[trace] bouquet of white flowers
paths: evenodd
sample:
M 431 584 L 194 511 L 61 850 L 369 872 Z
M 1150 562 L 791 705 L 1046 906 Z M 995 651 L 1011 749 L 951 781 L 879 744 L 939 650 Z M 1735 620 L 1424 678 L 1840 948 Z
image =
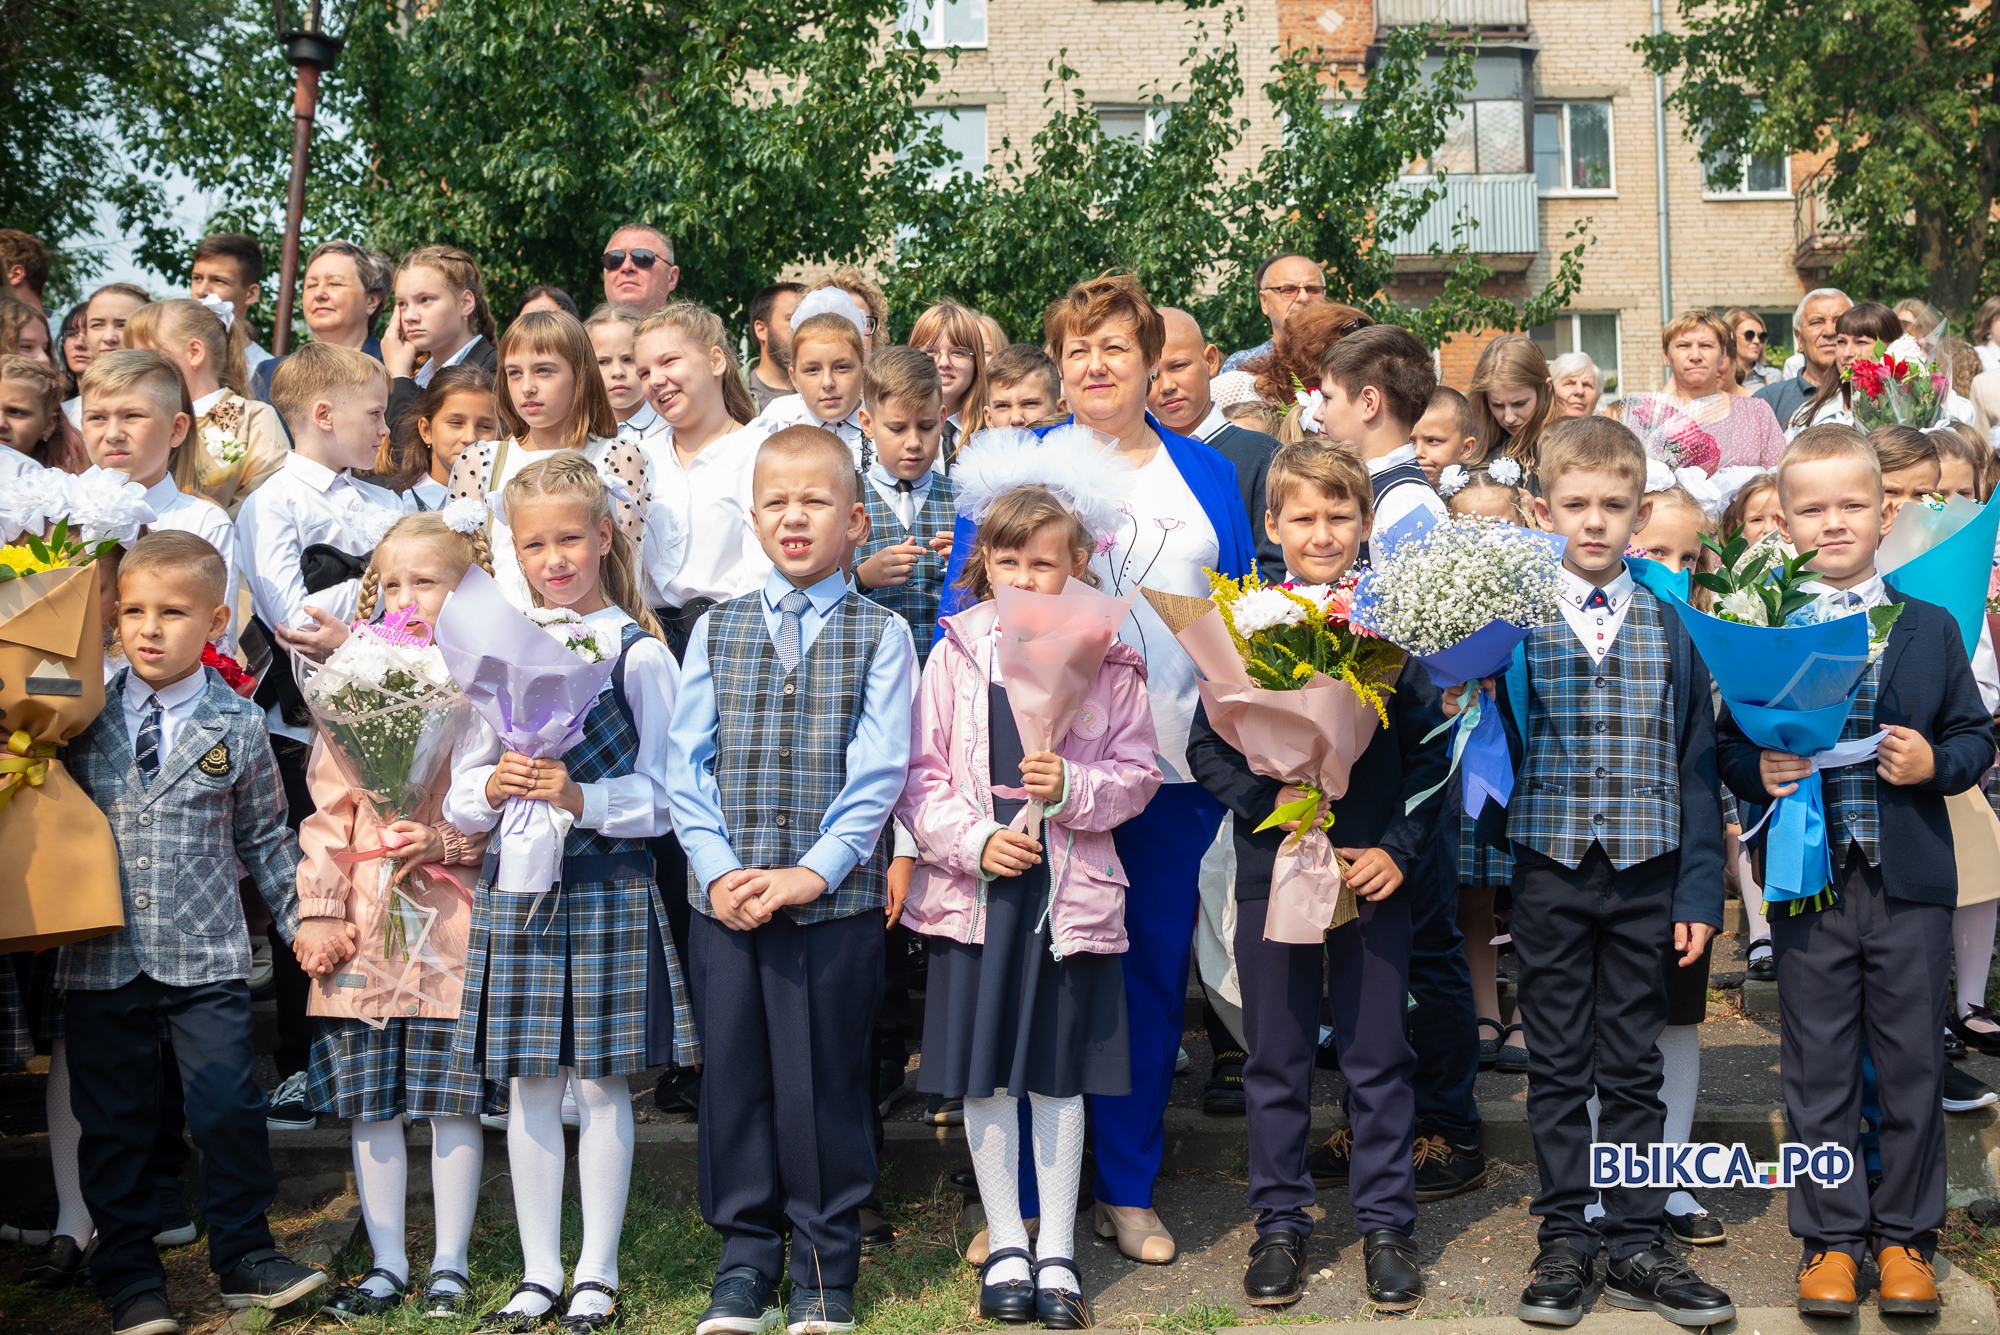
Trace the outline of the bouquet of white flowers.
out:
M 615 659 L 618 645 L 607 646 L 597 630 L 576 613 L 567 608 L 534 608 L 526 614 L 529 620 L 549 633 L 551 637 L 585 663 L 601 663 Z

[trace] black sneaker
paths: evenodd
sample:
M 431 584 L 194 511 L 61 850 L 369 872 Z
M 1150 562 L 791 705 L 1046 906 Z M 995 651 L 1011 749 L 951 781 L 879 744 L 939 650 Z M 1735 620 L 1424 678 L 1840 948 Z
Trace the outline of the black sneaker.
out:
M 162 1184 L 159 1191 L 155 1233 L 152 1238 L 156 1246 L 162 1248 L 183 1246 L 196 1241 L 197 1229 L 189 1214 L 182 1185 L 177 1181 L 170 1184 Z
M 907 1058 L 884 1058 L 876 1063 L 873 1091 L 878 1117 L 887 1118 L 898 1104 L 912 1093 L 907 1072 Z
M 1604 1297 L 1614 1305 L 1629 1310 L 1650 1310 L 1679 1326 L 1707 1327 L 1735 1320 L 1736 1310 L 1728 1294 L 1704 1281 L 1685 1261 L 1665 1247 L 1657 1245 L 1630 1257 L 1609 1262 L 1605 1272 Z
M 1244 1276 L 1243 1287 L 1247 1302 L 1257 1306 L 1285 1306 L 1297 1301 L 1303 1294 L 1305 1267 L 1305 1235 L 1292 1230 L 1277 1230 L 1259 1237 L 1250 1248 L 1250 1260 Z
M 329 1281 L 324 1271 L 296 1263 L 276 1253 L 269 1253 L 260 1258 L 243 1261 L 221 1279 L 221 1299 L 224 1307 L 238 1310 L 251 1307 L 273 1310 L 284 1307 L 317 1290 Z
M 139 1294 L 117 1305 L 112 1320 L 112 1335 L 181 1335 L 182 1327 L 174 1317 L 165 1292 L 156 1290 Z
M 1323 1144 L 1310 1150 L 1307 1157 L 1307 1167 L 1315 1187 L 1322 1189 L 1347 1185 L 1350 1177 L 1352 1148 L 1352 1131 L 1344 1127 L 1335 1130 Z
M 1967 1055 L 1967 1047 L 1960 1037 L 1952 1032 L 1946 1031 L 1941 1036 L 1942 1053 L 1948 1061 L 1963 1061 Z
M 1212 1116 L 1244 1116 L 1247 1108 L 1243 1080 L 1243 1071 L 1248 1054 L 1241 1049 L 1228 1048 L 1215 1052 L 1210 1078 L 1204 1092 L 1203 1112 Z
M 1542 1249 L 1517 1304 L 1516 1318 L 1529 1323 L 1567 1327 L 1577 1325 L 1589 1300 L 1596 1267 L 1595 1256 L 1582 1250 L 1577 1243 L 1567 1240 L 1557 1240 Z
M 1664 1215 L 1669 1233 L 1674 1240 L 1686 1246 L 1699 1246 L 1720 1245 L 1727 1241 L 1727 1233 L 1724 1224 L 1704 1209 L 1698 1207 L 1688 1214 L 1676 1214 L 1669 1210 Z
M 701 1073 L 697 1070 L 676 1066 L 664 1069 L 658 1079 L 653 1097 L 656 1106 L 662 1113 L 695 1119 L 698 1115 Z
M 1417 1138 L 1412 1146 L 1416 1180 L 1416 1199 L 1420 1202 L 1431 1202 L 1448 1198 L 1483 1186 L 1487 1181 L 1488 1165 L 1481 1147 L 1453 1147 L 1441 1133 Z
M 787 1310 L 787 1335 L 839 1335 L 855 1328 L 853 1291 L 846 1288 L 807 1288 L 794 1284 Z
M 308 1104 L 309 1078 L 305 1072 L 296 1072 L 283 1078 L 271 1094 L 266 1120 L 268 1130 L 277 1131 L 312 1130 L 316 1125 L 316 1115 Z
M 739 1266 L 723 1272 L 712 1285 L 710 1303 L 698 1320 L 694 1335 L 768 1335 L 783 1325 L 783 1314 L 778 1304 L 776 1287 L 751 1267 Z
M 1968 1113 L 1995 1104 L 2000 1098 L 1992 1089 L 1970 1073 L 1958 1067 L 1948 1065 L 1943 1069 L 1942 1092 L 1943 1110 L 1948 1113 Z

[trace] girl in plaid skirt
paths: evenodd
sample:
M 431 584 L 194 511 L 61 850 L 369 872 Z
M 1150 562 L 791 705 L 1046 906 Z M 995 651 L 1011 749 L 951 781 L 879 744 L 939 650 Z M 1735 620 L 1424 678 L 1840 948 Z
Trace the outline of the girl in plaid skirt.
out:
M 367 804 L 359 800 L 323 743 L 315 743 L 307 776 L 316 808 L 302 823 L 299 889 L 302 916 L 349 923 L 359 957 L 317 972 L 306 1010 L 315 1018 L 309 1070 L 309 1105 L 350 1120 L 357 1186 L 373 1264 L 359 1282 L 336 1289 L 325 1309 L 344 1319 L 382 1314 L 403 1303 L 410 1270 L 405 1248 L 406 1121 L 418 1117 L 431 1123 L 436 1239 L 430 1275 L 421 1292 L 428 1316 L 455 1316 L 469 1300 L 468 1252 L 483 1163 L 482 1111 L 496 1111 L 498 1090 L 451 1056 L 470 908 L 462 889 L 447 877 L 410 873 L 433 864 L 468 866 L 480 863 L 487 836 L 463 831 L 443 818 L 441 790 L 410 819 L 381 829 Z M 458 513 L 452 527 L 436 513 L 402 518 L 377 548 L 362 586 L 357 615 L 362 622 L 415 605 L 427 623 L 473 563 L 490 570 L 480 515 Z M 413 960 L 385 944 L 386 899 L 376 892 L 380 862 L 341 863 L 334 856 L 350 849 L 378 849 L 401 839 L 394 881 L 411 900 L 434 913 L 426 953 Z M 459 754 L 482 740 L 474 729 L 458 741 Z
M 542 895 L 494 893 L 499 853 L 489 853 L 473 908 L 463 1006 L 456 1037 L 459 1058 L 479 1062 L 489 1080 L 510 1082 L 509 1160 L 525 1274 L 506 1305 L 481 1319 L 480 1330 L 540 1330 L 562 1299 L 561 1226 L 565 1154 L 560 1102 L 573 1075 L 581 1123 L 578 1151 L 583 1237 L 560 1329 L 575 1335 L 615 1324 L 619 1249 L 635 1141 L 628 1077 L 650 1065 L 700 1060 L 678 958 L 658 925 L 665 921 L 648 842 L 671 828 L 665 796 L 666 745 L 679 671 L 640 595 L 637 548 L 614 523 L 610 493 L 585 455 L 561 450 L 520 470 L 502 494 L 515 553 L 537 606 L 567 608 L 623 644 L 610 685 L 588 714 L 582 740 L 558 761 L 504 752 L 495 740 L 454 778 L 445 814 L 468 828 L 492 830 L 511 797 L 547 801 L 575 819 L 564 845 L 561 883 Z

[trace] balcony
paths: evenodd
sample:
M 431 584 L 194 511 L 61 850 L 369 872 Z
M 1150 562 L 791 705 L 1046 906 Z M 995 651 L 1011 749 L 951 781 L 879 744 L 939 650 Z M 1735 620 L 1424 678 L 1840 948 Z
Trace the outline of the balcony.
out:
M 1539 213 L 1536 179 L 1530 172 L 1521 174 L 1445 175 L 1444 193 L 1406 234 L 1381 239 L 1389 251 L 1400 259 L 1399 268 L 1424 269 L 1433 244 L 1450 253 L 1455 247 L 1453 229 L 1462 217 L 1468 223 L 1461 242 L 1501 272 L 1525 269 L 1540 252 Z M 1433 182 L 1430 176 L 1404 177 L 1398 187 L 1410 194 L 1420 193 Z
M 1474 31 L 1488 34 L 1509 31 L 1525 33 L 1529 25 L 1528 0 L 1377 0 L 1375 11 L 1378 28 L 1417 27 L 1435 25 L 1454 31 Z
M 1794 193 L 1794 268 L 1803 282 L 1813 287 L 1826 285 L 1832 270 L 1862 238 L 1859 232 L 1842 228 L 1828 216 L 1819 188 L 1822 175 L 1832 169 L 1829 162 L 1811 173 Z

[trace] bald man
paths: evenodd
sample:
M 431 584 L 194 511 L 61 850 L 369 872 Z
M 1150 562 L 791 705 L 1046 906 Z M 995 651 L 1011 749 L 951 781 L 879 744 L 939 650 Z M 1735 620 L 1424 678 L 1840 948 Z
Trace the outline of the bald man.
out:
M 1149 408 L 1162 425 L 1179 434 L 1207 443 L 1234 464 L 1256 545 L 1258 567 L 1266 572 L 1284 570 L 1282 550 L 1267 536 L 1264 523 L 1266 479 L 1269 462 L 1279 443 L 1271 436 L 1231 423 L 1213 403 L 1208 385 L 1222 364 L 1218 348 L 1206 342 L 1197 321 L 1184 309 L 1161 308 L 1166 334 L 1159 371 L 1149 394 Z
M 679 274 L 670 240 L 656 229 L 640 223 L 622 226 L 609 238 L 602 256 L 604 299 L 609 303 L 626 305 L 647 316 L 655 313 L 666 304 L 677 285 Z

